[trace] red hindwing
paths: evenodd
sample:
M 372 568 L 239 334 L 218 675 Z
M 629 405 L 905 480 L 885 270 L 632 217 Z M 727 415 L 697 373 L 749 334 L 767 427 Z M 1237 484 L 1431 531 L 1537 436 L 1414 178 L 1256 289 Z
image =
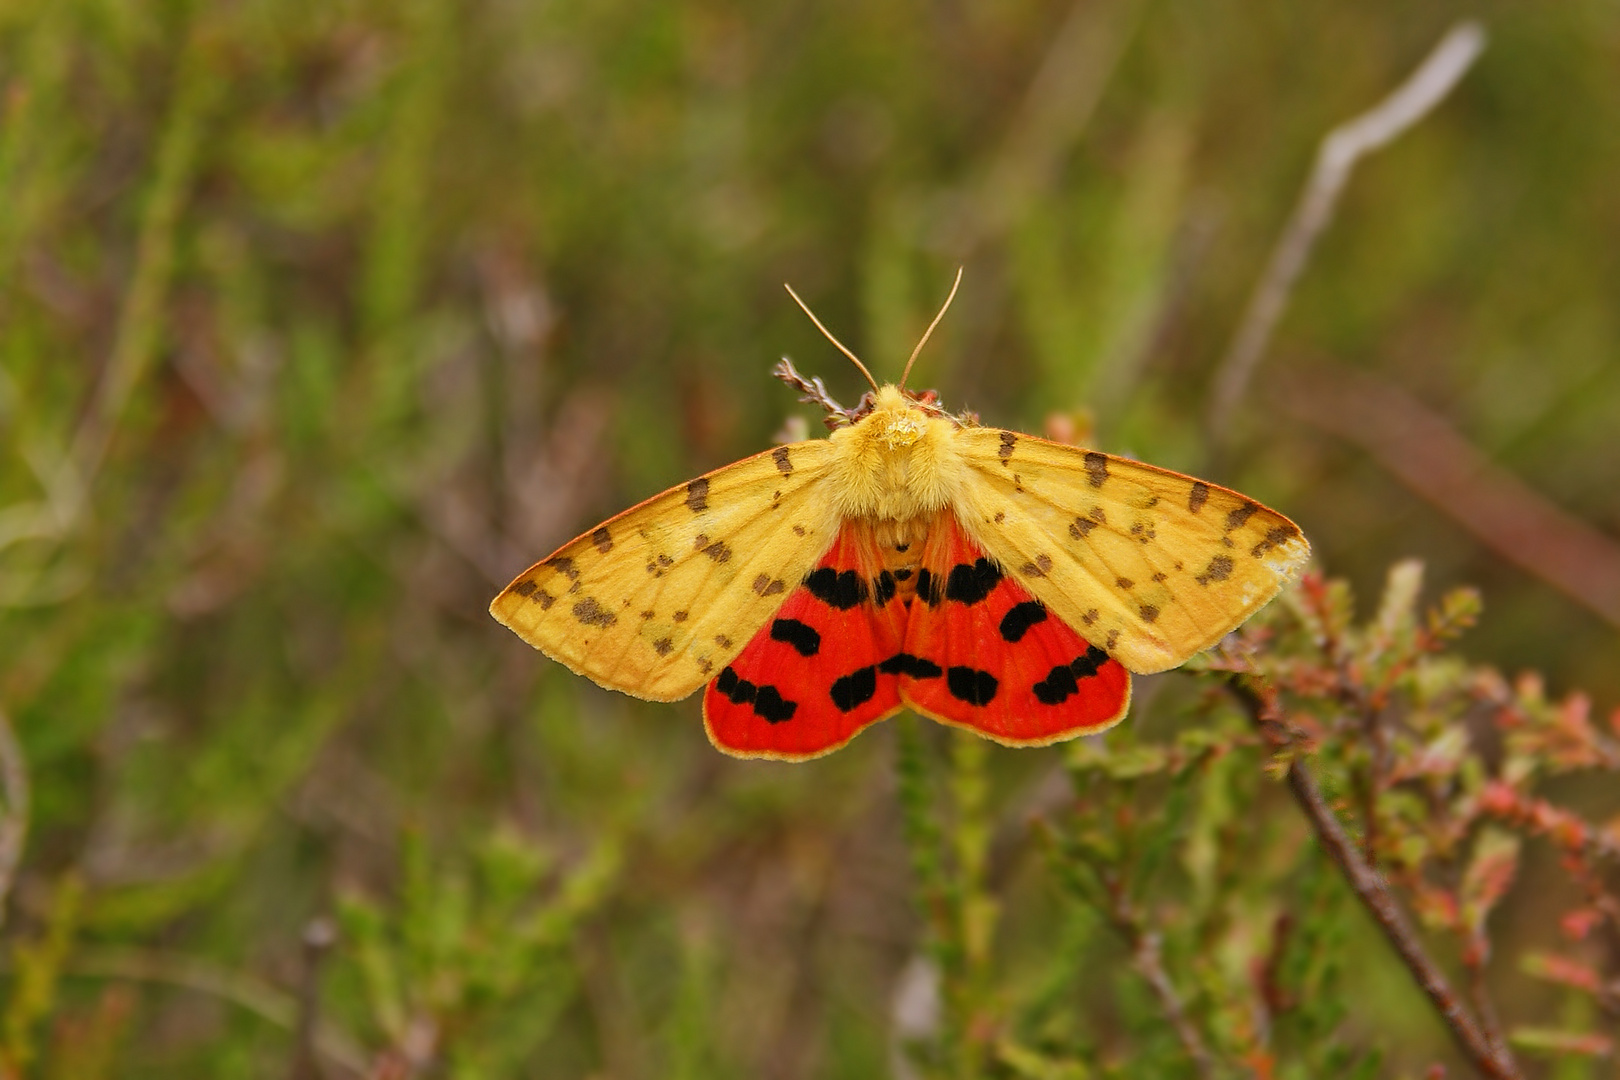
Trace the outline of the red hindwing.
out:
M 703 708 L 708 735 L 717 747 L 737 756 L 800 759 L 817 756 L 838 748 L 866 726 L 897 711 L 902 706 L 895 673 L 880 671 L 883 661 L 900 652 L 904 633 L 904 608 L 891 589 L 881 587 L 881 561 L 870 529 L 846 522 L 829 552 L 736 658 L 705 690 Z
M 1107 728 L 1125 715 L 1130 697 L 1130 678 L 1123 666 L 1051 613 L 965 536 L 953 515 L 946 515 L 931 529 L 919 575 L 917 598 L 911 603 L 905 639 L 906 672 L 899 686 L 903 700 L 920 712 L 943 722 L 971 728 L 997 741 L 1013 745 L 1040 745 Z
M 705 689 L 703 709 L 709 737 L 721 749 L 738 756 L 803 759 L 835 750 L 867 726 L 908 705 L 936 720 L 972 729 L 1004 744 L 1039 745 L 1106 728 L 1124 715 L 1130 698 L 1130 676 L 1119 663 L 1049 612 L 966 537 L 953 515 L 946 511 L 931 525 L 912 593 L 887 572 L 871 526 L 846 521 L 827 555 L 729 666 Z

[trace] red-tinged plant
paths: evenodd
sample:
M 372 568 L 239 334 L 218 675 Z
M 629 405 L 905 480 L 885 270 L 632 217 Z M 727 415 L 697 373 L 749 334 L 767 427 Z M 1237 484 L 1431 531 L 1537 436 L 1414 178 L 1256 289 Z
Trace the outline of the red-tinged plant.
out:
M 1560 801 L 1560 780 L 1574 773 L 1620 771 L 1619 712 L 1603 731 L 1584 695 L 1551 701 L 1535 675 L 1510 680 L 1449 650 L 1480 613 L 1477 595 L 1463 588 L 1420 610 L 1421 564 L 1407 561 L 1392 568 L 1377 612 L 1360 624 L 1347 585 L 1312 573 L 1268 613 L 1195 664 L 1212 681 L 1190 709 L 1197 722 L 1165 735 L 1151 706 L 1108 736 L 1080 741 L 1067 751 L 1073 801 L 1038 825 L 1054 879 L 1091 922 L 1092 939 L 1053 961 L 1071 965 L 1079 1007 L 1063 1020 L 1054 1004 L 976 995 L 960 964 L 944 966 L 945 999 L 965 1012 L 944 1018 L 930 1061 L 945 1075 L 995 1067 L 1010 1075 L 1373 1076 L 1382 1068 L 1380 1025 L 1408 1025 L 1420 1012 L 1366 998 L 1368 986 L 1414 986 L 1449 1034 L 1463 1067 L 1490 1078 L 1528 1076 L 1523 1058 L 1610 1059 L 1620 1006 L 1620 899 L 1612 874 L 1620 845 L 1609 826 Z M 983 875 L 968 874 L 920 827 L 923 745 L 913 737 L 904 744 L 913 851 L 933 900 L 935 957 L 961 955 L 950 943 L 967 904 L 987 905 Z M 1550 1013 L 1526 986 L 1560 987 L 1565 1006 Z M 1356 906 L 1371 914 L 1381 942 L 1361 931 Z M 1285 813 L 1273 780 L 1284 782 L 1295 808 Z M 1529 857 L 1536 844 L 1552 848 L 1555 864 Z M 1095 1019 L 1110 1010 L 1124 1014 L 1110 1029 Z M 979 1019 L 973 1032 L 957 1023 L 968 1009 Z M 1098 1005 L 1098 985 L 1111 989 L 1113 1004 Z

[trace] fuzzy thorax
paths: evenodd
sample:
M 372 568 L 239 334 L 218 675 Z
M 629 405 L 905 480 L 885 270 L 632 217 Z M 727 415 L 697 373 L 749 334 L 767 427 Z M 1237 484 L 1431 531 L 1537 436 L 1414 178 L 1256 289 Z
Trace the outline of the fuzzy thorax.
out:
M 841 517 L 904 521 L 932 514 L 953 503 L 961 487 L 965 469 L 956 440 L 956 422 L 918 406 L 892 384 L 880 389 L 871 412 L 853 425 L 833 432 L 832 490 L 838 492 L 838 512 Z

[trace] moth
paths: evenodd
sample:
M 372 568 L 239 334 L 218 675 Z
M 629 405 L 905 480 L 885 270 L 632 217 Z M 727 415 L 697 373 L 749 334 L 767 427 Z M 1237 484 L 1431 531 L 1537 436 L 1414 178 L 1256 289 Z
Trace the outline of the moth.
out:
M 854 409 L 843 410 L 784 363 L 778 374 L 815 393 L 835 426 L 829 437 L 780 445 L 658 494 L 579 536 L 521 574 L 490 605 L 492 616 L 548 656 L 605 687 L 655 701 L 675 701 L 703 688 L 703 718 L 712 744 L 732 756 L 803 760 L 836 750 L 868 726 L 906 708 L 1012 746 L 1038 746 L 1107 728 L 1126 715 L 1131 674 L 1162 671 L 1211 646 L 1270 601 L 1309 556 L 1309 544 L 1292 520 L 1233 490 L 1133 460 L 989 426 L 944 411 L 933 393 L 905 390 L 909 370 L 946 308 L 914 349 L 899 383 L 879 386 L 865 366 L 805 309 L 821 331 L 860 368 L 874 388 Z

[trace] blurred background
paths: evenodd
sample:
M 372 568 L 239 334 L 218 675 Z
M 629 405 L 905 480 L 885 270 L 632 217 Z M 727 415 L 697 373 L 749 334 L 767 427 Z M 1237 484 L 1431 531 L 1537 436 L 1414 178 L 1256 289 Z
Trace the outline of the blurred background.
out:
M 1373 594 L 1393 560 L 1423 558 L 1432 586 L 1479 585 L 1486 616 L 1464 645 L 1471 658 L 1620 700 L 1620 78 L 1620 9 L 1604 1 L 1457 4 L 1015 0 L 794 4 L 442 0 L 213 3 L 15 0 L 0 6 L 0 689 L 32 785 L 27 828 L 0 836 L 10 954 L 3 1060 L 19 1075 L 397 1076 L 854 1077 L 890 1074 L 896 995 L 918 943 L 887 729 L 801 767 L 731 761 L 707 745 L 696 701 L 653 706 L 600 690 L 535 653 L 485 614 L 494 591 L 558 544 L 633 501 L 767 445 L 790 417 L 820 421 L 768 372 L 784 353 L 848 403 L 863 384 L 782 292 L 786 280 L 881 377 L 893 378 L 962 265 L 966 277 L 911 381 L 997 425 L 1055 433 L 1239 487 L 1301 523 L 1323 570 Z M 1207 421 L 1217 371 L 1327 131 L 1384 98 L 1461 16 L 1481 21 L 1489 46 L 1446 101 L 1355 172 L 1218 444 Z M 990 754 L 996 820 L 1016 830 L 1055 764 L 1048 750 Z M 1036 944 L 1052 903 L 1033 886 L 1003 899 Z M 1443 1035 L 1393 1018 L 1380 1037 L 1427 1053 Z

